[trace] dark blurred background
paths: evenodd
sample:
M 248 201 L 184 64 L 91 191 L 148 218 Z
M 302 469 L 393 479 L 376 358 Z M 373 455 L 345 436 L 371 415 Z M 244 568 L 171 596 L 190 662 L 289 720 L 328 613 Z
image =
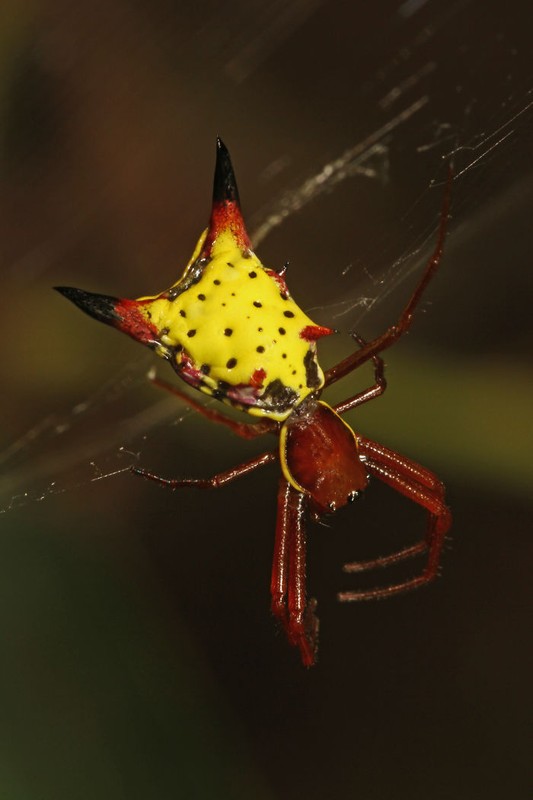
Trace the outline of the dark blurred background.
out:
M 68 798 L 364 798 L 369 800 L 528 797 L 528 721 L 531 706 L 528 636 L 532 500 L 531 236 L 533 107 L 530 3 L 479 2 L 273 2 L 20 2 L 4 0 L 0 13 L 0 116 L 1 340 L 3 379 L 0 574 L 0 796 L 9 800 L 62 800 Z M 129 297 L 156 293 L 175 281 L 208 219 L 216 134 L 222 135 L 233 154 L 246 218 L 264 264 L 278 266 L 290 259 L 290 291 L 315 318 L 342 331 L 320 346 L 325 368 L 350 350 L 350 328 L 369 338 L 394 320 L 434 242 L 448 160 L 454 160 L 453 212 L 443 264 L 408 337 L 387 354 L 388 394 L 350 417 L 353 426 L 431 467 L 446 482 L 454 519 L 440 580 L 426 590 L 382 603 L 339 606 L 335 592 L 363 584 L 340 570 L 343 563 L 386 553 L 421 536 L 422 512 L 375 482 L 358 503 L 309 531 L 309 585 L 322 619 L 319 664 L 306 672 L 270 618 L 268 588 L 275 519 L 276 468 L 268 468 L 214 494 L 170 493 L 131 477 L 125 468 L 135 462 L 169 476 L 208 476 L 260 451 L 262 444 L 239 441 L 148 385 L 146 372 L 156 359 L 133 342 L 84 317 L 50 288 L 60 284 Z M 334 386 L 330 401 L 349 396 L 372 380 L 366 369 Z

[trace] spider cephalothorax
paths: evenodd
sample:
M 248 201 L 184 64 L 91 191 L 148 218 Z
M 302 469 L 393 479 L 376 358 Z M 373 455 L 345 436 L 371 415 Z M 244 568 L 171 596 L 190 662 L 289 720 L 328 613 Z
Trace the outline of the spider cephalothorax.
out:
M 278 459 L 281 471 L 271 589 L 273 612 L 284 626 L 290 643 L 298 647 L 305 666 L 314 664 L 318 641 L 317 601 L 305 599 L 305 513 L 316 519 L 345 505 L 364 490 L 373 475 L 426 509 L 428 515 L 424 540 L 384 557 L 345 565 L 345 571 L 354 572 L 386 566 L 427 551 L 427 565 L 417 577 L 380 588 L 338 594 L 341 602 L 387 597 L 429 582 L 437 573 L 442 546 L 452 518 L 444 502 L 444 487 L 430 471 L 354 431 L 339 416 L 385 391 L 384 365 L 378 353 L 393 344 L 410 326 L 414 310 L 440 261 L 446 230 L 450 181 L 447 186 L 436 248 L 397 323 L 369 343 L 352 333 L 360 349 L 324 374 L 317 361 L 316 340 L 334 331 L 315 324 L 294 302 L 283 278 L 284 271 L 265 268 L 254 253 L 242 218 L 236 182 L 228 151 L 218 138 L 212 211 L 209 226 L 203 233 L 180 280 L 159 295 L 127 300 L 62 286 L 58 290 L 88 314 L 124 332 L 165 358 L 188 384 L 263 421 L 253 425 L 237 422 L 201 404 L 159 379 L 154 380 L 210 419 L 223 424 L 247 439 L 266 433 L 279 435 L 279 447 L 208 479 L 165 479 L 136 467 L 135 473 L 175 489 L 181 487 L 214 488 Z M 332 408 L 319 399 L 322 389 L 371 359 L 376 383 Z
M 280 429 L 280 458 L 283 474 L 294 488 L 308 497 L 309 511 L 315 519 L 326 513 L 332 512 L 353 501 L 359 492 L 365 489 L 368 483 L 368 475 L 364 461 L 360 458 L 358 440 L 354 432 L 329 405 L 310 397 L 298 405 Z

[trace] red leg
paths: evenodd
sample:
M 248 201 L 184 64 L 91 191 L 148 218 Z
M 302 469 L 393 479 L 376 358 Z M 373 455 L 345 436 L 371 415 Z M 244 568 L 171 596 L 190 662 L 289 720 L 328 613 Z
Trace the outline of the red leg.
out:
M 315 614 L 316 602 L 313 598 L 307 604 L 306 595 L 306 538 L 303 517 L 305 509 L 305 496 L 296 490 L 283 478 L 280 482 L 278 494 L 278 513 L 271 583 L 272 611 L 284 628 L 290 643 L 299 648 L 304 666 L 312 666 L 315 662 L 318 639 L 318 620 Z
M 383 568 L 423 553 L 427 550 L 428 546 L 425 540 L 386 556 L 368 560 L 348 563 L 343 566 L 343 571 L 349 573 L 369 571 L 378 568 Z
M 338 380 L 393 344 L 410 328 L 414 313 L 427 286 L 437 270 L 442 256 L 447 227 L 453 174 L 450 168 L 442 205 L 436 245 L 420 279 L 399 317 L 397 323 L 388 328 L 382 335 L 367 343 L 359 350 L 328 370 L 325 375 L 325 385 L 327 386 Z
M 396 472 L 404 478 L 414 483 L 418 483 L 434 492 L 442 501 L 444 497 L 445 487 L 430 470 L 369 439 L 357 434 L 360 455 L 368 459 L 374 460 Z M 427 550 L 428 544 L 425 540 L 414 545 L 405 548 L 391 555 L 370 560 L 350 563 L 343 568 L 347 572 L 359 572 L 371 570 L 380 567 L 385 567 L 420 554 Z M 383 374 L 384 364 L 381 358 L 373 356 L 376 382 L 374 386 L 335 407 L 336 412 L 341 414 L 357 405 L 382 393 L 386 386 Z M 358 338 L 359 343 L 363 342 Z
M 375 383 L 370 387 L 362 391 L 350 398 L 336 405 L 333 409 L 340 415 L 341 415 L 352 409 L 377 397 L 384 393 L 387 387 L 384 371 L 385 367 L 383 359 L 376 355 L 371 356 L 374 366 L 374 379 Z M 362 347 L 366 346 L 367 342 L 355 333 L 351 335 L 358 343 Z
M 337 596 L 341 602 L 384 598 L 416 588 L 433 580 L 437 574 L 445 536 L 451 524 L 451 516 L 449 510 L 444 504 L 442 494 L 442 484 L 434 478 L 435 487 L 429 487 L 413 479 L 411 469 L 417 465 L 394 454 L 397 461 L 396 468 L 378 458 L 367 460 L 368 471 L 410 499 L 427 509 L 428 519 L 424 541 L 389 556 L 371 561 L 345 565 L 345 571 L 354 572 L 389 565 L 428 550 L 428 556 L 425 568 L 419 576 L 393 585 L 367 590 L 343 592 Z M 393 451 L 384 451 L 388 454 Z M 397 466 L 401 463 L 401 469 Z
M 279 427 L 279 423 L 268 419 L 255 424 L 244 423 L 236 421 L 228 417 L 217 410 L 206 407 L 195 399 L 190 397 L 173 385 L 155 376 L 150 375 L 150 379 L 153 384 L 169 392 L 178 398 L 188 406 L 196 411 L 211 421 L 224 425 L 229 428 L 237 435 L 245 439 L 253 439 L 268 432 L 273 432 L 277 431 Z
M 130 469 L 133 474 L 158 483 L 173 490 L 184 487 L 193 487 L 202 489 L 213 488 L 218 488 L 223 485 L 251 472 L 256 469 L 272 462 L 278 458 L 277 452 L 271 451 L 262 454 L 250 460 L 225 471 L 218 473 L 210 479 L 166 479 L 141 468 L 131 467 Z
M 291 510 L 289 505 L 290 485 L 285 479 L 280 479 L 278 493 L 277 514 L 273 561 L 270 587 L 272 612 L 285 629 L 288 630 L 288 620 L 286 602 L 289 566 L 289 539 L 290 529 L 293 522 L 291 518 Z
M 364 456 L 396 471 L 400 475 L 409 480 L 419 483 L 435 492 L 443 500 L 445 489 L 443 483 L 428 469 L 388 448 L 365 437 L 357 434 L 360 452 Z
M 414 484 L 419 484 L 434 491 L 439 498 L 444 500 L 444 486 L 429 470 L 389 449 L 358 434 L 359 454 L 367 459 L 376 461 Z M 344 572 L 357 572 L 368 571 L 380 567 L 385 567 L 420 554 L 426 551 L 428 547 L 427 539 L 408 547 L 387 556 L 365 561 L 349 563 L 344 566 Z

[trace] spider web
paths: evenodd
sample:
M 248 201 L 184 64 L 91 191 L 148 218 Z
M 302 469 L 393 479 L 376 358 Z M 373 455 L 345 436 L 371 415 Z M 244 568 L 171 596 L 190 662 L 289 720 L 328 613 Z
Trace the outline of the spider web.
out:
M 531 177 L 523 169 L 531 138 L 533 99 L 527 66 L 520 60 L 515 28 L 486 40 L 481 51 L 467 28 L 462 28 L 466 44 L 455 59 L 450 44 L 470 5 L 461 3 L 431 19 L 431 26 L 418 18 L 424 3 L 405 2 L 389 21 L 390 48 L 381 51 L 361 72 L 353 98 L 345 103 L 346 131 L 332 143 L 326 126 L 319 121 L 312 142 L 288 138 L 272 147 L 269 159 L 258 167 L 259 211 L 248 217 L 253 244 L 267 266 L 271 254 L 297 250 L 299 263 L 328 260 L 328 274 L 318 273 L 309 284 L 297 266 L 288 283 L 296 300 L 322 324 L 333 324 L 346 333 L 368 320 L 381 327 L 395 317 L 379 317 L 379 306 L 401 308 L 402 290 L 430 255 L 438 222 L 446 164 L 454 163 L 453 230 L 447 248 L 467 242 L 470 231 L 498 215 L 518 181 Z M 42 415 L 35 409 L 34 421 L 6 443 L 1 453 L 0 511 L 4 512 L 93 482 L 113 480 L 151 450 L 182 435 L 175 428 L 186 424 L 195 413 L 153 390 L 146 378 L 155 361 L 150 354 L 136 356 L 118 369 L 106 364 L 106 351 L 101 352 L 102 374 L 109 376 L 97 390 L 83 393 L 70 409 L 57 397 L 54 411 Z M 217 81 L 238 91 L 254 90 L 262 77 L 262 69 L 313 32 L 308 27 L 323 11 L 321 4 L 296 4 L 287 16 L 267 15 L 260 36 L 256 34 L 230 56 L 216 35 L 218 14 L 214 7 L 206 31 L 214 55 L 226 65 Z M 54 270 L 63 253 L 68 254 L 98 214 L 90 209 L 71 213 L 72 230 L 16 257 L 27 285 L 44 276 L 49 284 L 57 283 Z M 69 352 L 74 353 L 76 335 L 85 322 L 74 316 L 68 327 Z M 229 141 L 241 186 L 246 172 L 239 156 L 239 144 Z M 251 19 L 237 16 L 229 23 L 243 35 L 252 29 Z M 324 104 L 331 93 L 340 93 L 341 78 L 336 86 L 316 89 Z M 395 24 L 407 21 L 401 36 L 394 40 Z M 487 73 L 492 77 L 490 97 L 483 91 Z M 313 249 L 318 238 L 323 249 L 315 260 Z M 260 146 L 260 130 L 247 134 Z M 357 208 L 356 236 L 349 228 Z M 374 219 L 365 236 L 366 213 Z M 83 279 L 73 275 L 71 282 L 83 287 Z M 210 177 L 206 177 L 203 195 L 208 196 Z M 369 120 L 355 125 L 355 119 L 366 114 Z M 191 221 L 198 232 L 204 220 Z M 253 167 L 253 158 L 246 156 L 245 165 Z

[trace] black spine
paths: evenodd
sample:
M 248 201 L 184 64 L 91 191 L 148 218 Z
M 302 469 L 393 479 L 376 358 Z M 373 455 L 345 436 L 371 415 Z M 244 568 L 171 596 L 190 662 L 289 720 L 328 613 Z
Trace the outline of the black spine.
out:
M 221 139 L 217 136 L 217 151 L 213 192 L 213 203 L 216 204 L 224 202 L 235 202 L 240 208 L 240 199 L 235 176 L 230 156 L 228 151 Z

